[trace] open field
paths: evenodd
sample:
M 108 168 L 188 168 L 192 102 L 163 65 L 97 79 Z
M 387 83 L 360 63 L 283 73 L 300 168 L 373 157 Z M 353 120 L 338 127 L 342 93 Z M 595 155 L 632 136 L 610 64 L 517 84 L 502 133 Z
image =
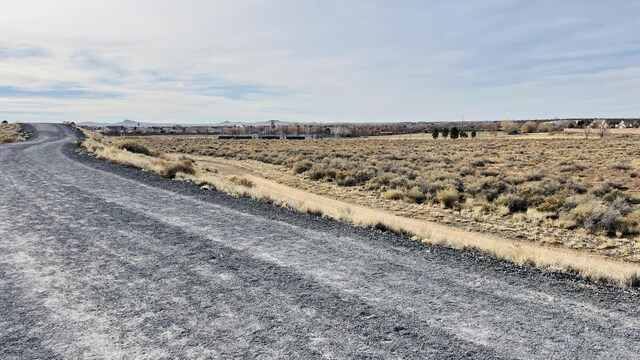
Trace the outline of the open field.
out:
M 261 174 L 269 178 L 278 173 L 277 181 L 324 195 L 350 200 L 361 205 L 390 210 L 404 216 L 455 224 L 472 230 L 488 232 L 602 254 L 634 262 L 640 261 L 640 245 L 636 236 L 640 230 L 640 214 L 638 206 L 640 179 L 637 172 L 640 164 L 636 158 L 640 150 L 635 137 L 610 138 L 606 139 L 518 139 L 504 138 L 481 140 L 415 140 L 389 141 L 382 139 L 288 142 L 186 140 L 169 138 L 135 139 L 154 151 L 245 160 L 253 160 L 273 166 L 262 169 Z
M 640 246 L 638 240 L 637 178 L 633 138 L 596 140 L 567 139 L 535 140 L 508 139 L 476 140 L 386 140 L 380 139 L 316 141 L 223 141 L 163 137 L 126 139 L 127 144 L 135 143 L 149 149 L 152 156 L 121 150 L 123 139 L 98 136 L 98 151 L 88 143 L 90 150 L 111 161 L 144 168 L 163 175 L 166 160 L 188 165 L 186 173 L 174 172 L 172 176 L 210 185 L 224 191 L 251 197 L 304 211 L 320 213 L 364 226 L 388 228 L 411 235 L 420 240 L 441 243 L 451 247 L 476 248 L 513 261 L 557 269 L 578 271 L 572 265 L 557 259 L 550 261 L 533 254 L 540 249 L 567 249 L 559 258 L 570 257 L 582 253 L 634 263 L 640 262 Z M 275 183 L 304 191 L 296 200 L 286 191 L 275 192 L 259 183 L 259 179 L 268 179 Z M 305 192 L 340 201 L 344 204 L 357 206 L 356 210 L 334 204 L 322 206 Z M 450 240 L 464 238 L 475 237 L 474 241 L 454 245 Z M 384 223 L 393 216 L 417 221 Z M 508 240 L 504 249 L 494 239 Z M 607 149 L 610 156 L 593 156 Z M 454 230 L 465 230 L 467 235 L 455 234 Z M 356 220 L 355 213 L 368 215 Z M 527 248 L 528 255 L 523 255 L 522 244 Z M 366 208 L 382 213 L 367 213 Z M 509 240 L 519 241 L 515 248 Z M 634 274 L 627 269 L 620 274 Z
M 4 123 L 0 125 L 0 144 L 4 143 L 20 141 L 24 141 L 26 139 L 26 135 L 21 132 L 21 128 L 19 124 L 12 123 L 10 124 Z

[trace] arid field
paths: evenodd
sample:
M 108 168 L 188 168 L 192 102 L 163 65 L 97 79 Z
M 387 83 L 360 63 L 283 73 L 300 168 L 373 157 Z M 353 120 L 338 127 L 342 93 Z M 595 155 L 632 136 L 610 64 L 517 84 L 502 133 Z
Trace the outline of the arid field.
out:
M 547 134 L 547 138 L 443 139 L 392 139 L 376 138 L 343 140 L 303 141 L 239 141 L 170 137 L 141 137 L 134 140 L 156 152 L 228 158 L 239 161 L 254 160 L 266 165 L 253 167 L 261 175 L 318 194 L 349 200 L 358 204 L 391 210 L 400 215 L 452 224 L 476 231 L 495 233 L 536 242 L 599 253 L 633 262 L 640 262 L 640 209 L 638 205 L 640 180 L 638 176 L 640 147 L 636 136 L 609 136 L 604 139 L 590 138 L 555 138 Z
M 637 284 L 640 264 L 640 205 L 638 189 L 638 136 L 629 134 L 609 134 L 603 139 L 568 134 L 507 137 L 503 136 L 474 139 L 436 139 L 372 138 L 292 141 L 280 140 L 220 140 L 202 137 L 158 136 L 134 137 L 109 137 L 85 130 L 84 149 L 107 161 L 137 167 L 166 177 L 193 182 L 200 186 L 336 219 L 357 225 L 406 234 L 416 240 L 462 249 L 473 249 L 514 262 L 557 271 L 572 272 L 588 278 L 624 285 Z

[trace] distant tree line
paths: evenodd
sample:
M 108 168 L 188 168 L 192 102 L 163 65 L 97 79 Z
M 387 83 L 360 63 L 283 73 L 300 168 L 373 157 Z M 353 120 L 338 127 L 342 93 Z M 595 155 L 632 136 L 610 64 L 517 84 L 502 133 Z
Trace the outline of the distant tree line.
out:
M 470 135 L 466 130 L 461 130 L 454 126 L 450 129 L 446 127 L 442 129 L 434 128 L 432 131 L 432 138 L 436 139 L 441 136 L 444 138 L 449 138 L 453 139 L 462 138 L 475 138 L 477 134 L 475 129 L 471 129 Z

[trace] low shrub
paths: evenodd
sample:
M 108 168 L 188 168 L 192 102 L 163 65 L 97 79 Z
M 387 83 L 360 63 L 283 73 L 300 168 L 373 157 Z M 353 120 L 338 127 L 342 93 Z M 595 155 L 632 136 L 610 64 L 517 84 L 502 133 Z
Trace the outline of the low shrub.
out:
M 265 195 L 261 195 L 258 199 L 259 202 L 265 204 L 274 204 L 275 202 L 269 195 L 263 194 Z
M 581 203 L 571 209 L 569 213 L 562 217 L 569 221 L 564 227 L 571 229 L 579 227 L 588 228 L 590 231 L 592 227 L 593 229 L 594 220 L 606 210 L 603 205 L 598 203 L 592 202 L 588 202 L 584 203 Z
M 496 212 L 498 210 L 497 209 L 496 205 L 490 202 L 485 199 L 483 199 L 476 202 L 477 207 L 481 213 L 487 214 Z
M 544 201 L 548 191 L 538 182 L 531 183 L 525 183 L 516 187 L 515 194 L 522 199 L 526 199 L 527 204 L 534 206 L 536 206 L 540 204 Z
M 622 183 L 614 181 L 608 181 L 607 180 L 606 185 L 616 190 L 628 190 L 628 186 Z
M 628 214 L 620 219 L 618 225 L 618 232 L 622 235 L 628 234 L 631 235 L 640 233 L 640 212 L 636 211 Z
M 239 177 L 234 175 L 227 178 L 228 181 L 237 185 L 249 188 L 252 188 L 255 184 L 250 180 L 243 177 Z
M 516 175 L 505 176 L 504 181 L 506 182 L 513 185 L 518 185 L 523 183 L 527 180 L 524 177 Z
M 611 169 L 620 170 L 631 170 L 632 168 L 633 167 L 629 164 L 625 162 L 616 162 L 609 165 L 610 170 Z
M 626 198 L 622 196 L 620 196 L 611 202 L 610 206 L 617 210 L 623 215 L 627 215 L 631 213 L 633 209 Z
M 446 208 L 453 208 L 458 206 L 459 202 L 459 195 L 457 190 L 452 188 L 448 188 L 437 191 L 436 196 L 437 201 L 442 204 Z
M 337 172 L 336 178 L 338 185 L 348 187 L 366 183 L 372 176 L 371 172 L 367 170 L 348 170 L 344 171 Z
M 371 183 L 379 187 L 386 186 L 388 186 L 393 178 L 392 174 L 387 173 L 383 173 L 383 174 L 377 176 L 372 179 L 371 178 Z
M 459 170 L 459 174 L 462 176 L 468 176 L 475 175 L 476 171 L 472 167 L 466 166 L 462 166 Z
M 480 175 L 488 177 L 495 177 L 500 175 L 500 172 L 499 172 L 495 170 L 488 169 L 480 172 Z
M 301 174 L 308 171 L 312 168 L 313 164 L 312 162 L 307 160 L 303 160 L 303 161 L 296 162 L 293 166 L 293 172 L 296 174 Z
M 508 188 L 507 184 L 502 181 L 498 179 L 493 178 L 488 180 L 482 179 L 477 180 L 473 183 L 468 185 L 468 192 L 473 195 L 478 195 L 490 202 L 494 201 L 499 195 L 506 192 Z
M 591 189 L 591 193 L 597 197 L 601 197 L 600 198 L 604 196 L 613 190 L 613 188 L 610 184 L 605 182 L 598 185 Z
M 419 187 L 416 186 L 412 188 L 409 191 L 405 192 L 404 197 L 406 201 L 419 204 L 423 203 L 427 198 L 427 197 L 422 191 Z
M 18 141 L 19 138 L 16 136 L 0 136 L 0 144 L 14 142 Z
M 519 212 L 523 212 L 527 210 L 528 206 L 527 200 L 521 197 L 514 194 L 503 194 L 498 197 L 495 201 L 496 205 L 501 205 L 506 207 L 510 213 Z
M 564 205 L 567 198 L 567 192 L 558 192 L 558 193 L 545 197 L 541 203 L 535 209 L 542 212 L 558 212 L 562 207 Z
M 166 166 L 165 167 L 162 175 L 166 177 L 171 179 L 175 178 L 178 173 L 181 173 L 193 175 L 196 171 L 192 161 L 186 160 L 182 160 L 175 163 L 171 163 Z
M 548 211 L 557 213 L 561 213 L 561 222 L 565 227 L 570 229 L 581 228 L 586 230 L 591 233 L 604 233 L 611 235 L 636 234 L 640 228 L 638 224 L 640 221 L 640 214 L 634 213 L 633 208 L 626 197 L 621 194 L 610 193 L 605 198 L 609 196 L 617 196 L 606 204 L 592 195 L 580 195 L 568 196 L 568 191 L 564 190 L 547 197 L 536 209 L 540 211 Z
M 400 200 L 403 198 L 404 194 L 402 191 L 396 190 L 390 190 L 386 192 L 385 192 L 383 196 L 385 200 Z
M 312 215 L 312 216 L 321 217 L 324 215 L 321 209 L 309 208 L 307 208 L 306 211 L 306 213 Z
M 565 217 L 570 220 L 568 228 L 577 227 L 582 228 L 592 233 L 603 232 L 609 234 L 614 234 L 620 231 L 622 223 L 623 217 L 619 210 L 611 206 L 606 206 L 600 202 L 593 202 L 582 203 L 577 206 L 568 213 Z M 630 217 L 626 227 L 628 229 L 633 227 L 633 221 Z
M 546 172 L 542 170 L 536 170 L 528 172 L 524 175 L 524 177 L 527 181 L 539 181 L 543 179 L 546 175 Z
M 307 172 L 307 177 L 308 175 L 309 179 L 316 181 L 320 180 L 324 178 L 326 174 L 323 170 L 317 169 L 313 169 Z
M 585 170 L 589 168 L 589 166 L 584 164 L 570 162 L 572 163 L 563 163 L 559 164 L 561 165 L 559 170 L 562 172 L 576 172 Z
M 145 146 L 137 143 L 133 141 L 128 140 L 117 144 L 117 148 L 133 153 L 141 154 L 149 156 L 154 156 L 154 153 L 149 149 Z
M 347 176 L 337 181 L 337 184 L 340 186 L 349 187 L 358 185 L 358 181 L 353 177 L 351 176 Z
M 408 183 L 408 179 L 403 176 L 398 176 L 392 178 L 389 183 L 389 187 L 393 189 L 400 189 L 407 188 Z

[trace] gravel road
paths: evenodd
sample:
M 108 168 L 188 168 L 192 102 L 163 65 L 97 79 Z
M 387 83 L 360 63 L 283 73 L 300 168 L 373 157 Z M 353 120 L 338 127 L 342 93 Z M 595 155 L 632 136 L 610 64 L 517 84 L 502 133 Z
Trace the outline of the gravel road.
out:
M 107 164 L 74 151 L 75 133 L 61 125 L 37 124 L 29 142 L 0 145 L 0 358 L 284 358 L 594 358 L 637 359 L 640 355 L 640 296 L 637 291 L 595 286 L 572 277 L 519 267 L 475 254 L 419 244 L 402 237 L 349 226 L 306 214 L 301 214 L 146 174 L 138 170 Z

